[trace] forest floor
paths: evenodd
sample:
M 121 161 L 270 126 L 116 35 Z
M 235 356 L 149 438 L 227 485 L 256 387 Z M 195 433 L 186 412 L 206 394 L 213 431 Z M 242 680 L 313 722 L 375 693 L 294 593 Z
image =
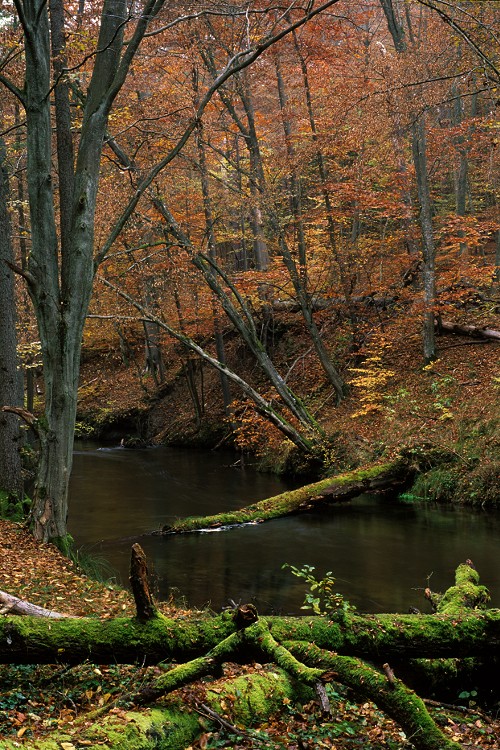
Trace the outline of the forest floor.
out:
M 325 383 L 298 316 L 276 314 L 268 337 L 273 360 L 292 388 L 307 397 L 308 405 L 320 418 L 330 440 L 323 468 L 327 474 L 393 455 L 404 445 L 427 444 L 456 456 L 455 470 L 466 474 L 471 499 L 476 475 L 479 481 L 476 502 L 486 502 L 483 489 L 490 490 L 491 502 L 500 505 L 498 478 L 500 395 L 498 343 L 448 335 L 438 338 L 438 358 L 432 366 L 423 367 L 418 326 L 403 315 L 380 326 L 384 334 L 366 338 L 361 350 L 345 353 L 340 342 L 350 337 L 330 310 L 316 316 L 328 350 L 339 353 L 342 375 L 351 386 L 345 400 L 336 409 L 331 389 Z M 151 443 L 225 443 L 231 431 L 223 415 L 218 373 L 195 364 L 197 390 L 203 410 L 201 426 L 196 423 L 192 399 L 183 372 L 187 357 L 180 347 L 164 340 L 166 370 L 164 383 L 157 389 L 150 374 L 144 372 L 144 348 L 138 331 L 130 333 L 127 365 L 121 360 L 116 334 L 87 336 L 84 346 L 79 401 L 78 436 L 100 436 L 119 442 L 122 436 L 138 436 Z M 0 666 L 0 738 L 14 739 L 20 747 L 61 728 L 70 737 L 63 750 L 80 749 L 79 731 L 86 716 L 97 709 L 115 711 L 157 667 L 81 665 L 77 666 Z M 281 714 L 256 730 L 247 728 L 245 736 L 236 736 L 215 721 L 208 725 L 193 749 L 230 748 L 287 748 L 291 750 L 333 749 L 408 750 L 412 747 L 398 728 L 370 703 L 357 704 L 349 693 L 340 689 L 331 693 L 333 714 L 325 717 L 316 703 L 305 706 L 284 705 Z M 0 520 L 0 589 L 44 607 L 73 615 L 106 618 L 135 613 L 129 592 L 88 577 L 50 545 L 39 545 L 20 525 Z M 447 734 L 466 748 L 500 749 L 500 714 L 485 715 L 469 697 L 461 699 L 463 707 L 435 706 L 429 709 Z M 236 408 L 248 430 L 240 430 L 240 445 L 269 469 L 280 469 L 281 436 L 256 419 L 242 400 Z M 230 329 L 225 334 L 228 361 L 265 395 L 269 392 L 252 359 Z M 457 311 L 454 322 L 500 329 L 500 308 L 492 304 L 489 309 L 473 308 Z M 186 709 L 196 711 L 203 700 L 202 682 L 182 691 Z M 189 616 L 168 602 L 159 606 L 169 616 Z M 355 382 L 360 352 L 365 358 L 361 366 L 364 385 Z M 250 668 L 226 664 L 226 675 Z M 363 311 L 365 317 L 380 313 Z
M 69 739 L 60 746 L 66 750 L 76 750 L 89 745 L 79 737 L 87 716 L 97 709 L 120 714 L 120 701 L 127 701 L 147 677 L 159 671 L 158 667 L 140 668 L 133 666 L 103 666 L 87 663 L 77 666 L 0 666 L 0 738 L 13 740 L 18 747 L 32 746 L 55 730 L 63 731 Z M 362 747 L 366 750 L 409 750 L 412 746 L 393 722 L 389 720 L 371 703 L 357 704 L 349 693 L 340 688 L 330 692 L 332 715 L 323 715 L 316 702 L 302 707 L 285 703 L 279 715 L 271 718 L 266 725 L 237 734 L 213 720 L 205 728 L 192 750 L 269 748 L 351 750 Z M 77 566 L 61 555 L 54 546 L 37 543 L 21 525 L 0 520 L 0 589 L 46 608 L 72 615 L 105 618 L 135 614 L 132 596 L 124 589 L 94 580 L 80 573 Z M 500 749 L 500 715 L 487 715 L 467 699 L 462 707 L 439 705 L 429 707 L 435 718 L 449 736 L 467 748 Z M 198 711 L 203 699 L 203 683 L 198 682 L 182 690 L 182 697 L 187 710 Z M 225 667 L 225 675 L 229 676 L 249 670 L 260 670 L 262 665 L 239 666 L 228 663 Z M 170 616 L 186 617 L 189 613 L 175 608 L 168 602 L 160 605 L 160 609 Z

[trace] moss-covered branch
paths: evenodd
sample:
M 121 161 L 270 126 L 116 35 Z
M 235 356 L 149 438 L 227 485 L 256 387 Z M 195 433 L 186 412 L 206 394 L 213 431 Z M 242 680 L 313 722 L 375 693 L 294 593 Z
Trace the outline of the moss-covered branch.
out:
M 297 684 L 310 688 L 319 682 L 335 681 L 344 684 L 364 699 L 369 698 L 400 724 L 418 750 L 456 750 L 459 746 L 447 739 L 433 722 L 420 698 L 398 679 L 389 667 L 403 657 L 407 664 L 410 657 L 485 656 L 492 660 L 500 655 L 500 610 L 484 609 L 489 596 L 471 562 L 457 568 L 455 583 L 438 601 L 439 612 L 433 615 L 361 615 L 345 612 L 336 622 L 323 617 L 302 618 L 258 617 L 253 605 L 243 605 L 235 613 L 192 619 L 171 619 L 159 614 L 147 595 L 147 611 L 141 617 L 99 621 L 91 618 L 53 620 L 30 617 L 6 617 L 0 620 L 0 661 L 15 663 L 76 663 L 90 660 L 98 663 L 181 662 L 141 691 L 136 697 L 138 703 L 154 700 L 208 674 L 217 674 L 225 661 L 245 662 L 252 660 L 274 664 L 272 673 L 241 677 L 242 687 L 230 686 L 231 695 L 243 694 L 246 699 L 233 706 L 238 715 L 250 709 L 249 716 L 239 722 L 250 725 L 256 712 L 264 719 L 282 704 L 276 705 L 276 696 L 297 695 Z M 144 742 L 142 726 L 162 739 L 182 730 L 190 743 L 200 730 L 199 719 L 187 718 L 173 695 L 155 720 L 161 727 L 151 728 L 152 714 L 127 713 L 125 728 L 115 729 L 114 716 L 99 722 L 111 747 L 150 748 Z M 223 689 L 205 685 L 208 705 L 217 713 Z M 258 709 L 248 703 L 249 691 L 258 696 Z M 361 659 L 384 665 L 385 671 L 379 671 Z M 172 744 L 168 738 L 161 746 L 172 749 L 186 745 Z M 49 739 L 42 750 L 53 750 Z M 97 726 L 84 731 L 100 733 Z
M 49 620 L 29 617 L 0 619 L 0 663 L 32 664 L 62 663 L 75 664 L 90 660 L 98 664 L 146 662 L 152 664 L 162 661 L 185 661 L 204 654 L 237 630 L 231 618 L 224 614 L 219 616 L 177 620 L 160 615 L 143 624 L 134 618 L 103 620 L 92 618 Z M 263 617 L 277 640 L 311 640 L 320 647 L 348 655 L 358 655 L 366 659 L 377 658 L 382 652 L 389 658 L 432 658 L 500 655 L 500 610 L 491 609 L 484 611 L 473 611 L 465 615 L 348 615 L 343 622 L 331 622 L 321 617 L 302 618 L 286 617 Z
M 261 620 L 221 642 L 205 656 L 174 668 L 143 689 L 137 698 L 142 702 L 151 701 L 213 671 L 224 660 L 236 661 L 243 655 L 246 659 L 251 652 L 257 660 L 276 664 L 292 678 L 312 687 L 319 681 L 328 682 L 333 679 L 351 688 L 360 699 L 370 698 L 393 719 L 398 722 L 418 750 L 459 750 L 460 746 L 446 738 L 431 718 L 422 700 L 391 673 L 391 680 L 359 659 L 335 655 L 317 648 L 313 643 L 292 643 L 287 647 L 277 642 L 270 632 L 268 625 Z M 273 681 L 271 693 L 275 686 Z
M 472 561 L 468 560 L 465 564 L 460 564 L 457 568 L 455 574 L 455 585 L 447 589 L 444 595 L 434 594 L 430 593 L 430 599 L 437 602 L 436 609 L 438 613 L 449 615 L 464 615 L 472 609 L 477 610 L 485 610 L 490 600 L 489 592 L 487 588 L 479 584 L 479 575 L 473 565 Z
M 163 533 L 183 533 L 248 523 L 262 522 L 276 518 L 299 513 L 324 504 L 345 501 L 362 493 L 390 487 L 399 487 L 408 480 L 413 471 L 411 463 L 405 457 L 391 461 L 374 465 L 322 480 L 288 492 L 254 503 L 239 510 L 208 516 L 180 519 L 162 529 Z
M 390 680 L 382 673 L 358 659 L 329 653 L 308 642 L 302 643 L 290 642 L 285 645 L 296 657 L 307 663 L 326 670 L 323 676 L 352 688 L 357 697 L 370 699 L 403 728 L 407 737 L 418 750 L 460 750 L 461 746 L 447 738 L 438 727 L 428 712 L 422 700 L 400 680 L 392 676 Z
M 71 727 L 72 734 L 55 728 L 49 737 L 32 742 L 23 738 L 23 750 L 61 750 L 66 744 L 97 750 L 104 748 L 111 750 L 159 750 L 181 750 L 191 745 L 200 734 L 209 730 L 213 723 L 211 719 L 205 719 L 197 709 L 197 704 L 187 705 L 183 699 L 173 694 L 155 708 L 127 710 L 120 708 L 113 712 L 103 713 L 93 719 L 84 713 Z M 231 707 L 231 721 L 235 724 L 250 728 L 266 721 L 272 716 L 282 710 L 284 702 L 308 702 L 314 697 L 312 692 L 299 684 L 278 668 L 274 668 L 232 678 L 224 677 L 206 686 L 203 702 L 220 716 L 227 714 L 227 706 Z M 4 738 L 1 746 L 3 750 L 17 750 L 20 742 L 15 738 L 11 740 Z

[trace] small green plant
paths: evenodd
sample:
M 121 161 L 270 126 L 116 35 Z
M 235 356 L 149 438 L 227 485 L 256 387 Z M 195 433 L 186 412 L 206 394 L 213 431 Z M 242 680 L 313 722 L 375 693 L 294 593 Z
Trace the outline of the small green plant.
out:
M 443 421 L 454 418 L 451 409 L 455 396 L 455 389 L 457 382 L 453 376 L 445 375 L 431 382 L 431 391 L 434 397 L 433 408 L 440 413 L 439 420 Z
M 31 504 L 31 500 L 25 496 L 21 498 L 14 494 L 1 490 L 0 491 L 0 518 L 16 522 L 22 522 L 26 517 L 29 511 Z
M 281 567 L 284 569 L 290 569 L 293 575 L 305 581 L 309 588 L 305 595 L 304 603 L 300 609 L 310 610 L 317 615 L 330 617 L 332 619 L 343 621 L 348 613 L 357 609 L 347 601 L 335 588 L 336 579 L 333 576 L 331 571 L 328 571 L 322 579 L 318 580 L 313 574 L 315 570 L 314 566 L 305 565 L 301 568 L 286 563 Z
M 459 700 L 468 702 L 468 706 L 471 708 L 476 705 L 477 701 L 476 701 L 478 694 L 477 690 L 471 689 L 470 691 L 466 690 L 459 693 L 458 698 Z

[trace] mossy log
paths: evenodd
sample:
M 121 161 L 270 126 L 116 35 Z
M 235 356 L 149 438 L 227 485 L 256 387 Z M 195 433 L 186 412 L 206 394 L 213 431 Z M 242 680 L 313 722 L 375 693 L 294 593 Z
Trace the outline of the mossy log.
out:
M 459 749 L 461 746 L 447 738 L 435 723 L 421 698 L 410 689 L 400 680 L 396 678 L 386 663 L 385 673 L 381 673 L 359 659 L 339 655 L 318 649 L 313 643 L 289 643 L 290 651 L 304 663 L 310 663 L 323 669 L 323 679 L 329 678 L 351 688 L 358 698 L 366 698 L 372 701 L 383 711 L 400 725 L 417 750 L 446 750 Z
M 500 646 L 500 610 L 485 609 L 488 597 L 471 562 L 457 567 L 455 584 L 439 600 L 438 608 L 444 610 L 433 615 L 356 615 L 342 610 L 333 622 L 325 617 L 301 618 L 259 618 L 253 605 L 242 606 L 235 613 L 195 620 L 173 620 L 160 614 L 149 597 L 145 576 L 135 577 L 135 584 L 142 592 L 138 617 L 102 621 L 88 618 L 58 619 L 27 617 L 5 617 L 0 623 L 0 661 L 15 663 L 41 663 L 93 661 L 99 663 L 178 661 L 169 671 L 142 689 L 135 699 L 138 704 L 155 700 L 205 675 L 217 673 L 226 661 L 246 662 L 256 660 L 273 664 L 271 676 L 259 673 L 253 677 L 262 681 L 264 719 L 273 711 L 272 700 L 280 690 L 295 692 L 297 683 L 308 687 L 333 681 L 346 685 L 364 699 L 368 697 L 400 725 L 418 750 L 457 750 L 460 746 L 448 739 L 434 723 L 420 698 L 394 675 L 388 661 L 393 658 L 489 655 L 490 659 L 498 657 Z M 112 747 L 137 748 L 161 747 L 174 750 L 186 745 L 170 739 L 173 729 L 188 733 L 189 743 L 199 730 L 198 724 L 185 717 L 181 707 L 168 705 L 160 719 L 161 729 L 151 727 L 152 715 L 121 716 L 128 729 L 115 729 L 114 716 L 99 722 L 100 739 L 95 736 L 96 746 L 104 740 Z M 244 704 L 248 705 L 248 689 L 232 691 L 245 696 Z M 250 716 L 241 723 L 247 724 L 256 717 L 252 706 Z M 212 701 L 220 700 L 220 691 L 212 690 Z M 144 735 L 155 740 L 153 745 L 144 744 Z M 39 746 L 41 750 L 52 750 L 49 742 Z
M 202 706 L 194 704 L 187 706 L 181 697 L 171 695 L 159 705 L 152 708 L 114 708 L 110 711 L 108 706 L 89 714 L 84 714 L 70 725 L 67 731 L 54 729 L 48 737 L 30 741 L 23 738 L 22 747 L 26 750 L 60 750 L 66 746 L 84 747 L 89 750 L 124 750 L 183 750 L 191 745 L 201 733 L 213 729 L 215 716 L 227 718 L 235 727 L 251 728 L 264 722 L 281 710 L 285 702 L 306 703 L 314 697 L 313 691 L 292 679 L 283 670 L 274 667 L 263 668 L 257 673 L 243 675 L 233 678 L 222 678 L 207 685 Z M 2 750 L 16 750 L 21 745 L 17 739 L 3 739 Z M 203 709 L 210 709 L 211 715 Z M 241 735 L 245 736 L 246 732 L 241 730 Z
M 99 664 L 127 664 L 139 662 L 153 664 L 163 661 L 185 661 L 204 654 L 237 630 L 230 615 L 224 614 L 213 617 L 171 619 L 160 614 L 145 623 L 133 618 L 118 618 L 107 620 L 92 618 L 49 620 L 31 617 L 0 619 L 0 663 L 25 664 L 76 664 L 89 661 Z M 346 655 L 357 655 L 367 659 L 388 658 L 433 658 L 500 655 L 500 610 L 490 609 L 461 615 L 349 615 L 341 622 L 332 622 L 322 617 L 263 617 L 277 640 L 310 640 L 320 647 Z
M 226 639 L 204 657 L 185 664 L 174 667 L 151 685 L 144 687 L 136 698 L 141 702 L 153 700 L 211 672 L 224 661 L 236 658 L 242 653 L 250 653 L 259 660 L 276 664 L 291 678 L 312 688 L 319 682 L 326 683 L 334 680 L 352 688 L 356 694 L 373 701 L 392 718 L 397 721 L 418 750 L 459 750 L 460 746 L 447 738 L 437 726 L 429 714 L 422 700 L 391 673 L 390 678 L 358 659 L 333 654 L 322 650 L 308 642 L 301 644 L 292 642 L 289 649 L 276 641 L 270 631 L 267 623 L 259 621 Z M 305 664 L 306 658 L 313 666 Z M 271 694 L 276 686 L 273 682 Z
M 207 516 L 180 519 L 162 529 L 163 534 L 182 533 L 233 526 L 248 523 L 258 523 L 307 511 L 325 504 L 346 501 L 362 493 L 391 488 L 399 488 L 410 480 L 415 470 L 413 463 L 406 457 L 400 457 L 395 460 L 370 466 L 321 480 L 305 486 L 252 504 L 238 510 Z

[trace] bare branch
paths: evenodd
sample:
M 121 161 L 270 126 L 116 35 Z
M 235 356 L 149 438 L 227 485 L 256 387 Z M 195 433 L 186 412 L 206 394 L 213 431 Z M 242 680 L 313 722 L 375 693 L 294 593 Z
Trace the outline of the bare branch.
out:
M 108 238 L 97 255 L 95 261 L 96 268 L 103 261 L 111 247 L 123 229 L 126 223 L 132 214 L 140 199 L 155 179 L 178 154 L 189 139 L 213 96 L 230 77 L 247 67 L 255 61 L 268 49 L 274 44 L 328 8 L 339 2 L 339 0 L 329 0 L 316 8 L 311 9 L 307 14 L 275 35 L 267 37 L 254 47 L 248 48 L 235 54 L 212 83 L 201 100 L 194 115 L 176 144 L 164 158 L 153 167 L 140 183 L 133 196 L 117 221 Z
M 500 69 L 495 66 L 491 59 L 487 56 L 476 42 L 472 39 L 470 35 L 462 26 L 440 7 L 428 0 L 417 0 L 420 4 L 433 10 L 441 17 L 441 19 L 455 31 L 479 57 L 487 68 L 494 73 L 494 80 L 500 83 Z M 454 4 L 452 7 L 455 8 Z

